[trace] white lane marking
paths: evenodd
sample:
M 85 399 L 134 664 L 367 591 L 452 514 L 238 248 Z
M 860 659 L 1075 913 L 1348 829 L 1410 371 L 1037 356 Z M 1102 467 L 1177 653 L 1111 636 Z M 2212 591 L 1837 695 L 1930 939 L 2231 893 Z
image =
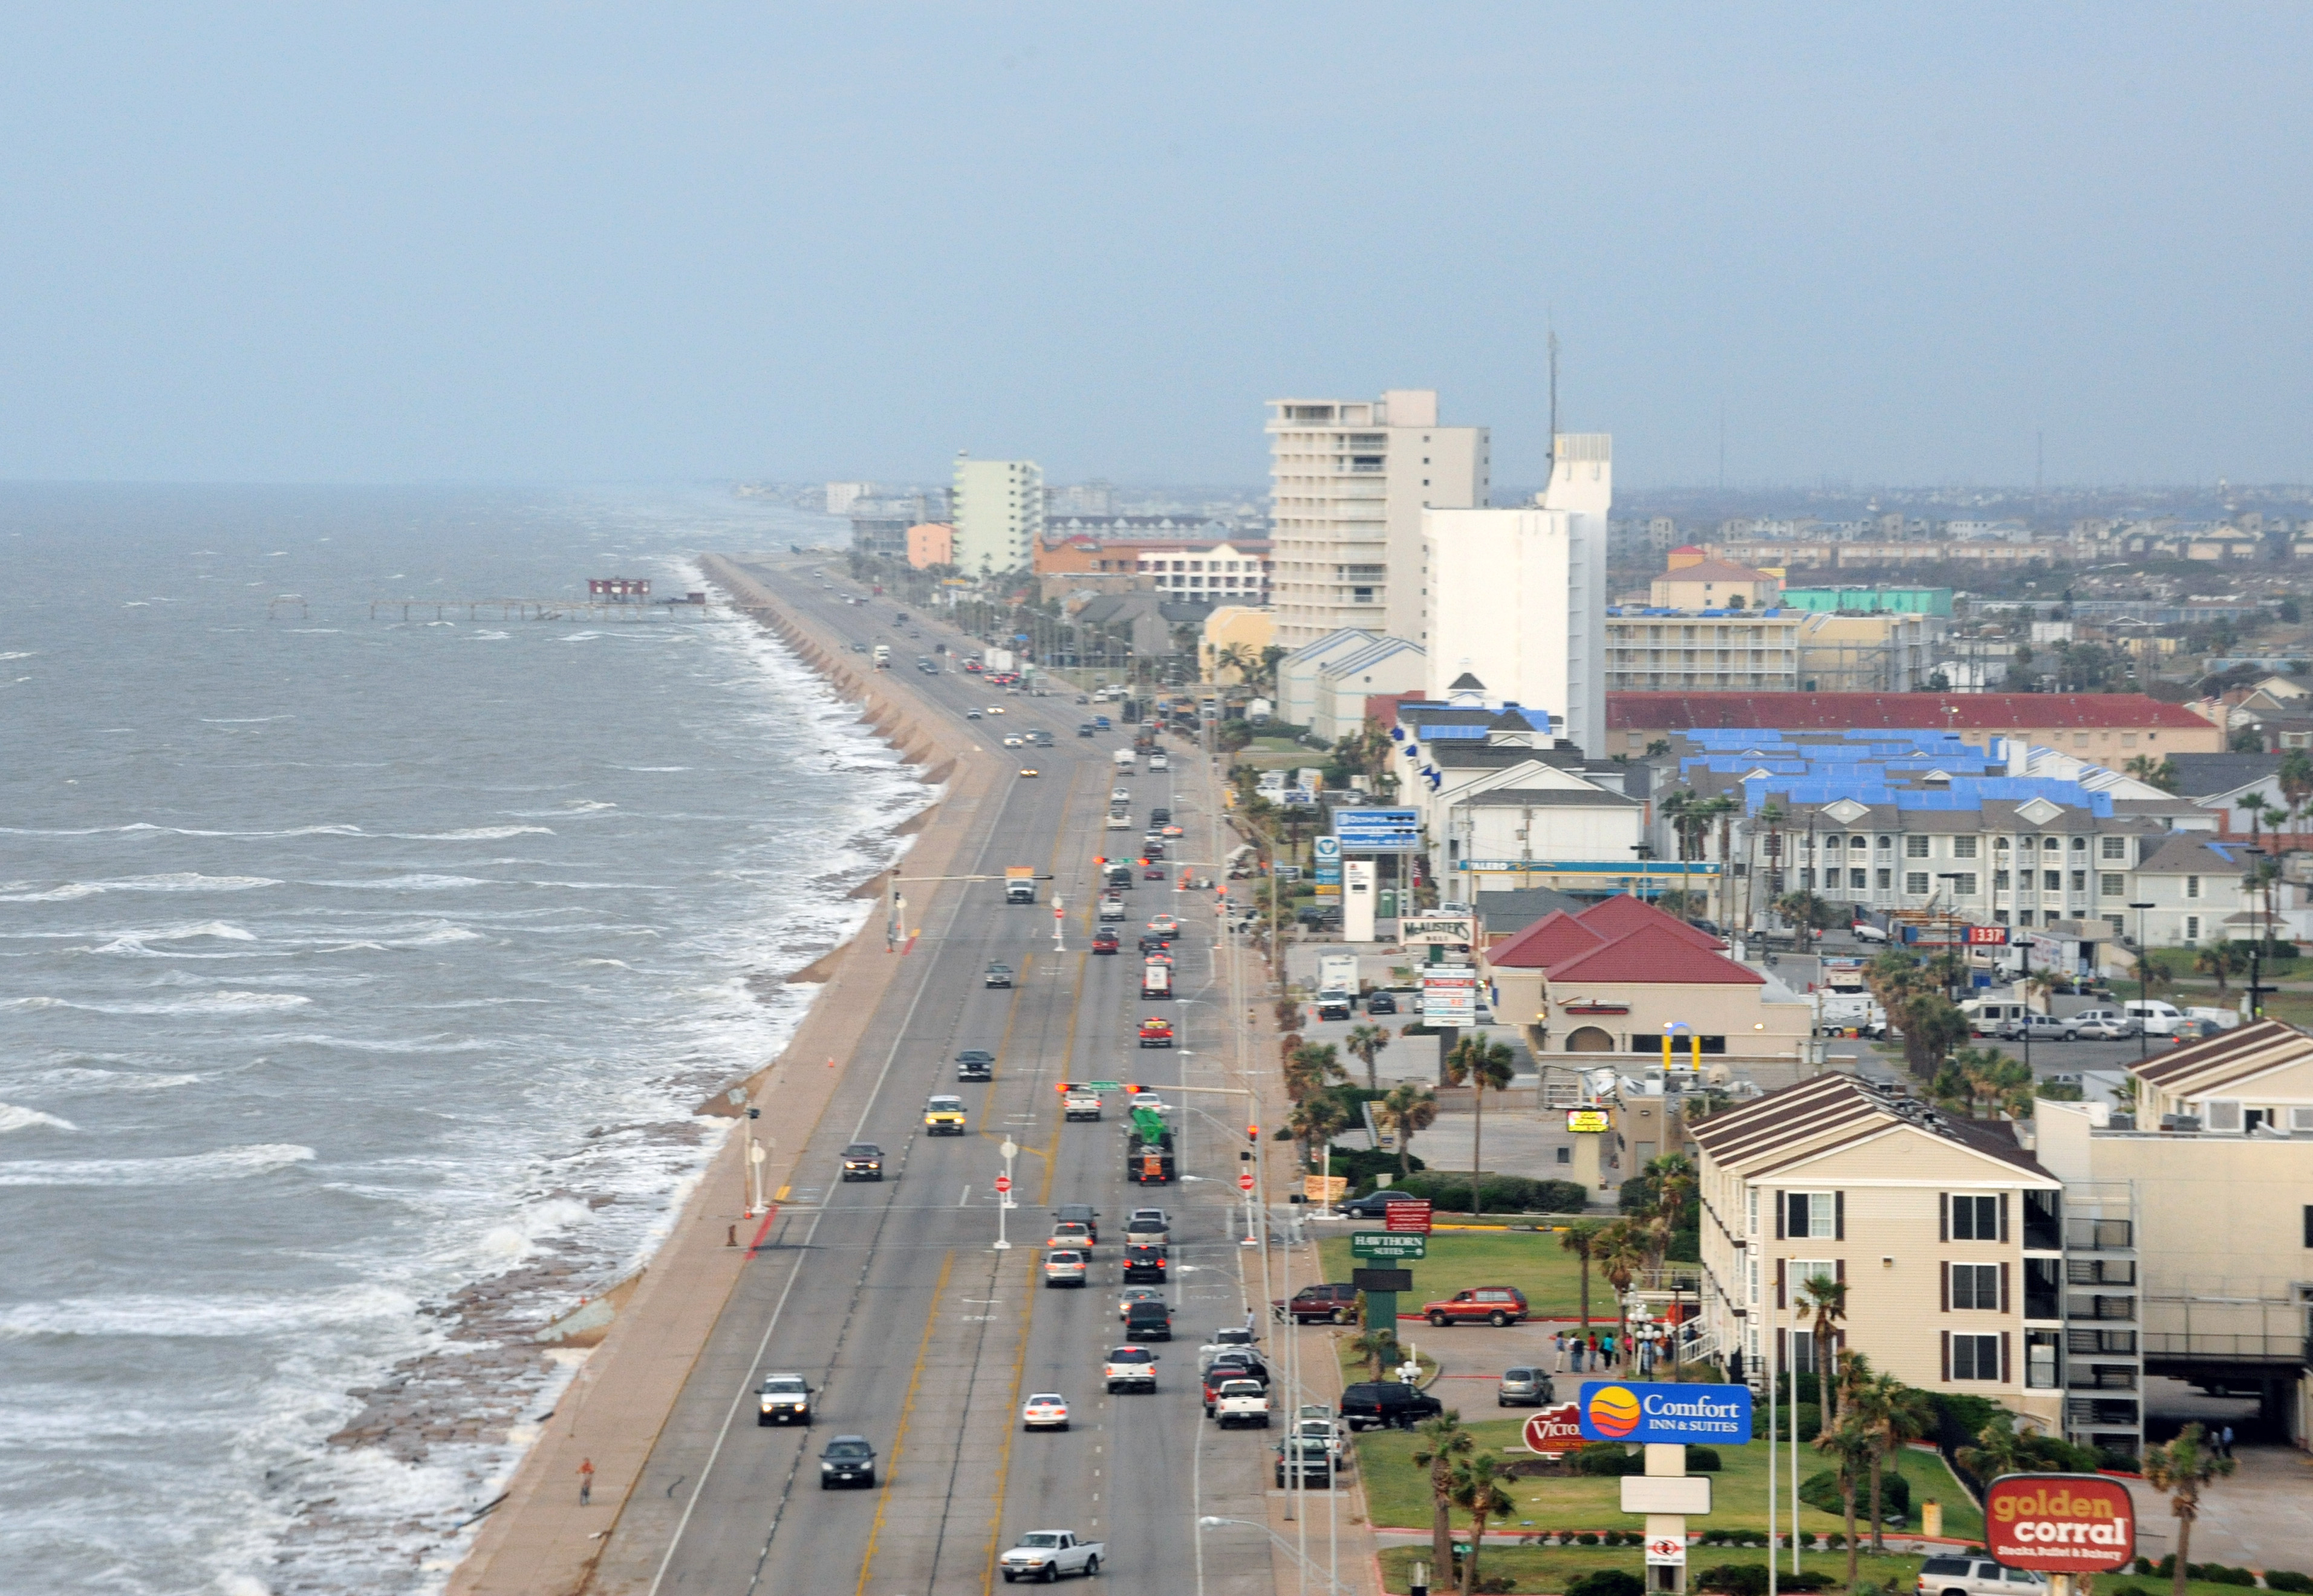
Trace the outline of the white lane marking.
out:
M 748 1373 L 740 1385 L 646 1596 L 657 1596 L 697 1505 L 704 1492 L 743 1402 L 752 1393 L 756 1374 L 796 1281 L 804 1271 L 798 1258 L 768 1321 Z M 933 984 L 934 965 L 928 965 L 906 1011 L 849 1140 L 859 1141 L 903 1043 L 910 1037 L 919 1007 Z M 975 867 L 983 866 L 1013 789 L 1002 788 L 998 811 L 975 855 Z M 961 916 L 965 894 L 953 899 L 942 938 L 952 933 Z M 816 1211 L 802 1244 L 808 1250 L 826 1210 Z
M 960 1207 L 966 1206 L 968 1203 L 972 1188 L 970 1185 L 966 1183 L 962 1188 L 956 1206 Z

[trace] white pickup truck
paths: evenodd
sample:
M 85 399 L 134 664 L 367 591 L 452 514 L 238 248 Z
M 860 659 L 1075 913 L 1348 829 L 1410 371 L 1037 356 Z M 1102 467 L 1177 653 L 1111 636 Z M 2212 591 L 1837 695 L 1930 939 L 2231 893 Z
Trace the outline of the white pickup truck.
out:
M 1212 1415 L 1218 1427 L 1225 1429 L 1242 1424 L 1268 1428 L 1270 1422 L 1270 1400 L 1267 1390 L 1256 1380 L 1225 1380 L 1216 1390 L 1212 1407 Z
M 1105 1543 L 1079 1541 L 1069 1530 L 1033 1530 L 1022 1535 L 1015 1546 L 1002 1554 L 998 1564 L 1006 1583 L 1025 1578 L 1050 1583 L 1069 1574 L 1097 1574 L 1105 1548 Z

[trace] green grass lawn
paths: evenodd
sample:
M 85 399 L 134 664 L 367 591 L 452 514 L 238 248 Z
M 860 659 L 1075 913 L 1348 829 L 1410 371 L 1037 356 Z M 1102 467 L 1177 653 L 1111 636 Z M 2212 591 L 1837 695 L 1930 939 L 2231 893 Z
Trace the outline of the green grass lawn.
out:
M 1620 1481 L 1614 1478 L 1571 1477 L 1516 1479 L 1506 1486 L 1517 1507 L 1503 1528 L 1579 1530 L 1643 1530 L 1643 1519 L 1620 1511 Z M 1412 1432 L 1368 1431 L 1357 1437 L 1371 1521 L 1384 1527 L 1420 1529 L 1430 1522 L 1431 1507 L 1426 1473 L 1410 1461 L 1419 1440 Z M 1720 1449 L 1723 1469 L 1713 1477 L 1713 1512 L 1708 1528 L 1756 1527 L 1765 1534 L 1768 1450 L 1762 1442 L 1746 1447 Z M 1895 1461 L 1912 1486 L 1914 1504 L 1934 1498 L 1943 1504 L 1947 1537 L 1981 1537 L 1982 1515 L 1935 1453 L 1906 1449 Z M 1481 1448 L 1501 1456 L 1501 1449 L 1519 1446 L 1525 1414 L 1514 1417 L 1474 1420 L 1467 1425 Z M 1799 1528 L 1818 1535 L 1844 1530 L 1842 1516 L 1803 1505 Z M 1778 1478 L 1780 1518 L 1789 1527 L 1788 1473 Z M 1810 1448 L 1801 1458 L 1802 1479 L 1825 1465 Z M 1788 1469 L 1788 1459 L 1778 1447 L 1778 1457 Z
M 1643 1578 L 1642 1554 L 1638 1548 L 1527 1548 L 1490 1542 L 1481 1556 L 1478 1572 L 1483 1580 L 1509 1576 L 1521 1596 L 1553 1596 L 1582 1575 L 1603 1568 L 1618 1568 Z M 1872 1557 L 1867 1553 L 1859 1559 L 1859 1582 L 1899 1593 L 1910 1592 L 1922 1559 L 1916 1557 Z M 1385 1592 L 1407 1592 L 1411 1564 L 1429 1561 L 1429 1548 L 1426 1545 L 1384 1548 L 1379 1556 Z M 1763 1565 L 1766 1548 L 1690 1546 L 1688 1569 L 1690 1583 L 1705 1569 L 1719 1564 Z M 2098 1590 L 2114 1592 L 2130 1585 L 2150 1596 L 2166 1596 L 2171 1587 L 2168 1580 L 2124 1574 L 2098 1575 Z M 1845 1551 L 1804 1550 L 1801 1555 L 1803 1570 L 1844 1581 L 1846 1565 Z M 2237 1596 L 2241 1588 L 2194 1580 L 2186 1582 L 2187 1596 Z M 1779 1567 L 1788 1570 L 1790 1553 L 1781 1551 Z M 1431 1590 L 1448 1589 L 1433 1571 Z
M 1414 1276 L 1414 1293 L 1399 1296 L 1400 1312 L 1413 1311 L 1424 1302 L 1450 1297 L 1456 1291 L 1484 1285 L 1511 1285 L 1522 1290 L 1533 1312 L 1546 1317 L 1572 1317 L 1579 1308 L 1579 1260 L 1561 1250 L 1557 1233 L 1520 1232 L 1439 1232 L 1429 1236 L 1426 1258 L 1408 1264 Z M 1347 1281 L 1356 1265 L 1347 1235 L 1324 1240 L 1319 1246 L 1327 1280 Z M 1590 1280 L 1593 1322 L 1613 1323 L 1612 1290 L 1594 1270 Z
M 1573 1580 L 1596 1570 L 1615 1567 L 1643 1578 L 1642 1553 L 1638 1548 L 1524 1548 L 1490 1543 L 1481 1555 L 1478 1571 L 1482 1580 L 1508 1576 L 1516 1581 L 1514 1591 L 1523 1593 L 1561 1593 Z M 1859 1560 L 1859 1580 L 1895 1591 L 1909 1592 L 1922 1560 L 1915 1557 L 1872 1557 L 1867 1554 Z M 1384 1548 L 1380 1554 L 1385 1590 L 1394 1592 L 1408 1592 L 1410 1565 L 1430 1558 L 1427 1545 Z M 1764 1564 L 1766 1549 L 1692 1546 L 1688 1551 L 1690 1581 L 1702 1570 L 1721 1563 Z M 1846 1564 L 1844 1552 L 1802 1551 L 1802 1568 L 1843 1580 Z M 1785 1550 L 1780 1566 L 1788 1570 L 1790 1553 Z M 1441 1588 L 1432 1574 L 1432 1590 Z

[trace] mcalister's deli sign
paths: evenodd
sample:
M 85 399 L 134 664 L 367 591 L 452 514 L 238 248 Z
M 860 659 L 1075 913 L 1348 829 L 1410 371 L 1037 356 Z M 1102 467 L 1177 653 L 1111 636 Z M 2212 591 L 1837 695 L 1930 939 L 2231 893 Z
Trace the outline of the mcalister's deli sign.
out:
M 2123 1570 L 2134 1557 L 2134 1521 L 2131 1496 L 2122 1481 L 2095 1474 L 2023 1474 L 1998 1477 L 1988 1486 L 1984 1507 L 1988 1546 L 1992 1559 L 2008 1567 L 2052 1573 L 2094 1573 Z

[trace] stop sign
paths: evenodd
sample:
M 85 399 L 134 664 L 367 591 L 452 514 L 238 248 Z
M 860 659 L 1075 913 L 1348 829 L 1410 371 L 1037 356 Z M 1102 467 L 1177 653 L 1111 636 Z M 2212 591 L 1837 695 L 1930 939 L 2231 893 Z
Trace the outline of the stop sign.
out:
M 1240 1175 L 1238 1184 L 1241 1189 L 1249 1192 L 1253 1188 L 1255 1183 L 1253 1175 L 1247 1171 Z
M 995 1189 L 1001 1193 L 1008 1193 L 1012 1187 L 1012 1181 L 1009 1176 L 998 1176 L 995 1181 Z

